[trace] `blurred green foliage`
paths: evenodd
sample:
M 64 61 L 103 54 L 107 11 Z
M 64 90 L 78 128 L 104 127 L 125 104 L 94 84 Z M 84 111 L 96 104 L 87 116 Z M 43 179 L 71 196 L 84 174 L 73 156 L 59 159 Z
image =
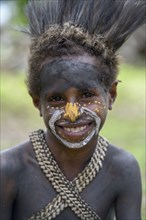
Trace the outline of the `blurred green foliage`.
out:
M 26 25 L 27 23 L 27 19 L 25 15 L 25 6 L 27 5 L 28 1 L 29 0 L 16 0 L 14 3 L 16 4 L 16 8 L 17 8 L 15 16 L 14 15 L 11 21 L 12 23 L 20 25 Z

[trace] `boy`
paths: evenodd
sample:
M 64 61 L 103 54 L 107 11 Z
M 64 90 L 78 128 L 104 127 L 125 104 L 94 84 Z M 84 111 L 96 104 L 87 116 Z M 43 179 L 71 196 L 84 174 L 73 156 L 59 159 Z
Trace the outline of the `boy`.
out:
M 3 152 L 1 164 L 2 172 L 2 193 L 1 220 L 48 219 L 69 220 L 82 219 L 113 220 L 115 215 L 117 220 L 140 220 L 141 190 L 141 184 L 139 167 L 132 155 L 119 148 L 112 145 L 105 139 L 98 134 L 105 122 L 108 110 L 111 110 L 117 94 L 116 88 L 118 84 L 117 75 L 118 58 L 116 52 L 131 33 L 145 22 L 145 1 L 109 1 L 92 0 L 88 1 L 82 0 L 58 0 L 53 1 L 31 1 L 27 8 L 27 12 L 30 27 L 28 32 L 31 36 L 31 41 L 28 76 L 27 81 L 28 89 L 34 104 L 42 117 L 46 126 L 46 132 L 39 130 L 31 133 L 30 140 Z

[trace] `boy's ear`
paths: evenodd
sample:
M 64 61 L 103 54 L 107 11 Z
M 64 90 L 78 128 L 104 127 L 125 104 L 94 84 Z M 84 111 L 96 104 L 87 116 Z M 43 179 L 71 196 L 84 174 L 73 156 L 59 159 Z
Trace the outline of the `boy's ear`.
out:
M 114 82 L 110 88 L 109 91 L 109 100 L 108 109 L 111 110 L 112 110 L 112 106 L 116 98 L 117 94 L 117 86 L 119 81 L 117 80 L 115 81 Z
M 29 95 L 31 96 L 33 103 L 33 104 L 39 111 L 41 116 L 41 111 L 40 98 L 39 96 L 32 94 L 31 93 L 29 90 Z
M 40 97 L 38 96 L 31 95 L 34 106 L 39 110 L 40 116 L 42 116 L 41 109 L 40 101 Z
M 37 96 L 32 96 L 31 95 L 34 106 L 40 110 L 40 98 Z

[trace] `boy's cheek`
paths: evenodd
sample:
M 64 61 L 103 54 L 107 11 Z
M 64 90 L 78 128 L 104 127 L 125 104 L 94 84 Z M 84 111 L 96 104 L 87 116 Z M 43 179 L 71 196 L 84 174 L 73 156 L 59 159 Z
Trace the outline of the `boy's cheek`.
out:
M 96 105 L 94 104 L 86 107 L 88 108 L 97 114 L 98 118 L 99 116 L 101 120 L 101 126 L 99 127 L 102 127 L 106 119 L 108 111 L 108 107 L 105 105 Z
M 99 104 L 101 105 L 93 104 L 91 105 L 85 106 L 94 112 L 99 116 L 99 115 L 103 115 L 103 116 L 107 114 L 107 108 L 108 108 L 105 104 L 103 105 Z

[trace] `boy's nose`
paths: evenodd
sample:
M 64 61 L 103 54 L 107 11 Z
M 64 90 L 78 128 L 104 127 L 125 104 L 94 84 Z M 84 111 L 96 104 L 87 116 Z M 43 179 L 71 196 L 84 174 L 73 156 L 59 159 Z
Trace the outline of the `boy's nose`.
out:
M 64 118 L 65 118 L 71 121 L 71 122 L 75 122 L 80 115 L 79 108 L 79 107 L 76 103 L 68 102 L 65 107 L 65 109 Z

